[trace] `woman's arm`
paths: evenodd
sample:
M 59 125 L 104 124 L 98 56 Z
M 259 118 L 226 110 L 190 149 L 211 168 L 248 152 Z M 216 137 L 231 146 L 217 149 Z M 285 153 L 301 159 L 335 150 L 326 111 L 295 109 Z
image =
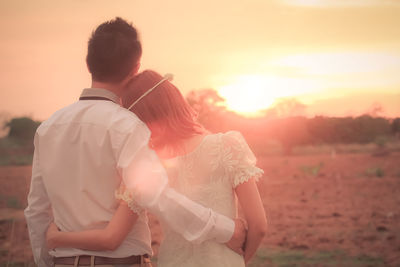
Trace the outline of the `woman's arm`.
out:
M 244 212 L 245 217 L 248 224 L 248 229 L 246 241 L 245 246 L 244 256 L 246 264 L 250 260 L 256 251 L 266 233 L 267 229 L 267 221 L 262 201 L 254 178 L 251 178 L 246 182 L 238 185 L 235 189 L 237 195 L 242 208 Z
M 121 201 L 119 206 L 111 221 L 109 223 L 104 229 L 98 229 L 75 232 L 63 232 L 59 231 L 54 223 L 50 226 L 47 232 L 47 244 L 50 249 L 61 247 L 66 247 L 83 249 L 88 250 L 114 250 L 118 248 L 132 228 L 138 217 L 138 215 L 130 210 L 126 202 Z

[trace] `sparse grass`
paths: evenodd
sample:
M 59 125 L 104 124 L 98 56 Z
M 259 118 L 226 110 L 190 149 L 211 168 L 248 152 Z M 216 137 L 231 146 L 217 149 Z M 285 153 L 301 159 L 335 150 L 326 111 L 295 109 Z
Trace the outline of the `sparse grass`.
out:
M 300 166 L 300 170 L 305 174 L 308 175 L 317 176 L 324 164 L 323 163 L 323 162 L 318 163 L 320 164 L 314 165 Z
M 309 252 L 294 250 L 287 251 L 272 249 L 261 249 L 256 255 L 248 267 L 276 266 L 275 267 L 304 266 L 373 266 L 375 267 L 384 266 L 383 259 L 366 255 L 351 256 L 340 250 Z
M 374 142 L 377 146 L 381 148 L 385 147 L 385 145 L 389 142 L 390 138 L 389 136 L 381 135 L 382 136 L 377 136 L 374 141 Z
M 23 207 L 23 206 L 20 202 L 16 197 L 8 197 L 6 200 L 6 206 L 9 208 L 18 209 L 22 209 Z
M 0 195 L 0 203 L 4 203 L 6 207 L 6 208 L 19 209 L 23 209 L 24 207 L 18 198 L 14 196 L 8 196 Z
M 331 144 L 309 145 L 302 145 L 294 147 L 292 151 L 292 155 L 310 155 L 327 154 L 331 154 L 335 153 L 337 154 L 360 153 L 372 153 L 376 152 L 377 148 L 381 143 L 378 139 L 378 145 L 376 142 L 372 143 L 362 144 L 337 144 L 335 145 Z M 385 139 L 384 147 L 389 151 L 395 152 L 396 151 L 400 151 L 400 141 L 386 141 Z M 274 150 L 280 153 L 283 151 L 281 150 Z M 280 154 L 274 154 L 277 155 L 282 155 Z
M 309 155 L 332 154 L 361 153 L 371 153 L 376 152 L 377 146 L 374 142 L 369 144 L 342 144 L 334 145 L 330 144 L 312 145 L 302 145 L 293 147 L 292 151 L 292 155 Z M 252 150 L 258 157 L 267 156 L 272 156 L 283 155 L 284 151 L 281 144 L 276 141 L 271 140 L 261 145 L 256 145 L 252 146 Z M 391 151 L 400 151 L 400 142 L 391 142 L 387 143 L 385 147 Z
M 0 249 L 0 257 L 4 257 L 8 255 L 8 250 Z
M 367 177 L 384 177 L 385 175 L 385 174 L 384 170 L 380 167 L 369 167 L 371 168 L 367 168 L 364 173 Z
M 0 138 L 0 149 L 4 149 L 2 150 L 9 149 L 14 149 L 21 148 L 21 146 L 22 146 L 20 141 L 14 138 L 3 137 L 5 138 Z
M 9 155 L 5 154 L 7 155 L 1 155 L 0 158 L 0 166 L 17 166 L 30 165 L 32 164 L 33 156 L 34 155 L 17 155 L 19 156 L 13 155 Z
M 32 164 L 33 154 L 33 145 L 24 141 L 13 138 L 6 137 L 0 139 L 0 166 L 21 165 L 28 165 Z
M 158 259 L 157 256 L 153 256 L 152 255 L 151 260 L 153 267 L 157 267 L 157 263 Z
M 330 154 L 334 149 L 335 148 L 331 145 L 323 144 L 319 145 L 306 145 L 298 146 L 294 147 L 292 152 L 294 156 L 295 155 L 305 155 L 324 154 Z
M 261 145 L 255 145 L 251 147 L 253 152 L 258 156 L 256 157 L 271 156 L 282 155 L 283 153 L 283 148 L 281 144 L 277 141 L 273 140 L 267 140 Z

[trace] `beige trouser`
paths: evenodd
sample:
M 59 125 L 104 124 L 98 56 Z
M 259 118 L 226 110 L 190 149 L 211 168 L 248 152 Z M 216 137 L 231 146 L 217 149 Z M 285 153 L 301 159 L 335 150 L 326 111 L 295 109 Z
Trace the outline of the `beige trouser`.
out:
M 110 265 L 98 264 L 94 264 L 94 257 L 92 258 L 92 262 L 90 265 L 84 264 L 86 265 L 78 264 L 78 257 L 76 257 L 76 261 L 75 264 L 66 265 L 62 264 L 56 264 L 53 266 L 58 267 L 72 267 L 70 266 L 79 267 L 89 266 L 92 267 L 152 267 L 152 265 L 150 259 L 142 257 L 142 263 L 138 264 L 122 264 Z
M 149 261 L 149 263 L 136 264 L 126 265 L 127 264 L 121 265 L 94 265 L 92 266 L 99 267 L 152 267 L 152 265 Z M 74 265 L 60 265 L 56 264 L 55 267 L 70 267 Z M 79 267 L 83 267 L 84 265 L 78 265 Z M 90 265 L 85 265 L 85 266 L 89 266 Z

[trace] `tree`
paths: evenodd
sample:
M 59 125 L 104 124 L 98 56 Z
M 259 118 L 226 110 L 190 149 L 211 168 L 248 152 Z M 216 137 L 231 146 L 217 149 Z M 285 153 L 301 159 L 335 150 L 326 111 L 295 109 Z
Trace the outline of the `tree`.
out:
M 400 137 L 400 118 L 396 118 L 392 121 L 391 126 L 391 130 L 394 135 L 398 138 Z
M 186 99 L 191 106 L 197 111 L 198 115 L 198 121 L 206 128 L 210 130 L 216 129 L 216 128 L 221 122 L 219 118 L 222 112 L 227 111 L 224 105 L 225 99 L 218 94 L 216 90 L 212 89 L 203 89 L 201 90 L 194 90 L 188 93 Z
M 9 128 L 8 138 L 12 138 L 22 142 L 25 143 L 33 142 L 34 135 L 38 126 L 40 125 L 40 122 L 32 120 L 31 118 L 27 117 L 20 117 L 18 118 L 14 118 L 7 122 L 5 126 Z
M 299 117 L 290 117 L 278 119 L 274 121 L 269 122 L 270 133 L 269 136 L 274 139 L 278 140 L 281 144 L 285 155 L 292 155 L 292 149 L 295 147 L 309 142 L 310 136 L 307 126 L 307 118 L 298 116 Z
M 266 115 L 270 117 L 275 117 L 282 118 L 286 117 L 303 116 L 305 115 L 306 105 L 305 105 L 296 99 L 294 98 L 283 98 L 278 101 L 271 109 L 266 110 Z
M 1 112 L 0 113 L 0 138 L 4 137 L 8 135 L 9 128 L 7 127 L 7 123 L 9 122 L 11 117 L 10 113 L 3 111 Z
M 384 113 L 384 111 L 385 111 L 383 107 L 380 103 L 376 102 L 374 102 L 369 108 L 366 113 L 366 115 L 368 115 L 372 117 L 377 117 Z

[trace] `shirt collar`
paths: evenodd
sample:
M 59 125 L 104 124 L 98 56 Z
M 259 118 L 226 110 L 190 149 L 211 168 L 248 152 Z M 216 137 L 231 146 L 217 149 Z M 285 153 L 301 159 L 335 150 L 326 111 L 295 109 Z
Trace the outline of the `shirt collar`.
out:
M 119 105 L 120 105 L 120 99 L 117 95 L 110 91 L 102 88 L 85 88 L 82 92 L 80 96 L 83 97 L 103 97 L 109 99 L 115 103 Z

